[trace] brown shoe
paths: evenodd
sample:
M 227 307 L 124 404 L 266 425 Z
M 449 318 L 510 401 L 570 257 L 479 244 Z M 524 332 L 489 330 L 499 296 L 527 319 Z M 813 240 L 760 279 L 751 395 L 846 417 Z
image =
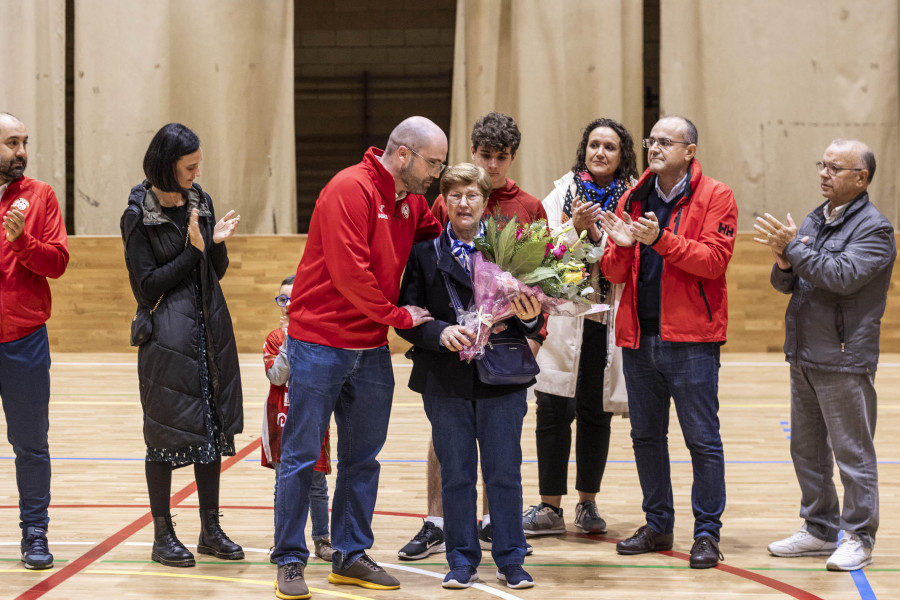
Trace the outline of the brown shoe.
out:
M 692 547 L 690 555 L 690 568 L 703 569 L 715 567 L 720 560 L 724 560 L 724 557 L 719 550 L 718 543 L 715 539 L 708 535 L 702 535 L 696 539 Z
M 314 539 L 314 546 L 315 548 L 314 553 L 318 558 L 331 563 L 334 551 L 329 538 Z
M 666 534 L 657 533 L 647 525 L 643 525 L 630 537 L 617 543 L 616 549 L 619 554 L 628 555 L 632 555 L 656 551 L 671 550 L 673 546 L 673 541 L 674 537 L 672 533 Z
M 399 589 L 400 581 L 388 573 L 367 555 L 363 555 L 344 570 L 329 573 L 328 582 L 335 584 L 346 584 L 357 585 L 368 589 L 385 590 Z
M 304 571 L 305 565 L 298 562 L 292 562 L 278 567 L 276 584 L 276 596 L 284 600 L 295 600 L 306 599 L 311 597 L 308 587 L 304 579 Z

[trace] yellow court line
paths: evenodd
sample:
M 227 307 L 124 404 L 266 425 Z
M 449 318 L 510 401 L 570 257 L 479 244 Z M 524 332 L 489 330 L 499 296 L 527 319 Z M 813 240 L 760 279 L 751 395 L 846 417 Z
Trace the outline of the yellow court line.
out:
M 120 570 L 90 569 L 86 569 L 83 573 L 98 574 L 150 576 L 222 581 L 227 582 L 244 583 L 253 585 L 274 587 L 274 582 L 271 580 L 267 581 L 219 576 L 205 575 L 196 575 L 180 573 L 170 573 Z M 361 596 L 317 588 L 310 587 L 309 590 L 316 593 L 342 598 L 349 600 L 376 600 L 371 597 Z

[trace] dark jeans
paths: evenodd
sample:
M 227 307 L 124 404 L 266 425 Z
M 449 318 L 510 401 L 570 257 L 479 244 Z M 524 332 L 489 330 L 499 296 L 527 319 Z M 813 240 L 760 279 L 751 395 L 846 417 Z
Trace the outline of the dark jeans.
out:
M 431 423 L 435 453 L 440 463 L 447 560 L 451 568 L 465 566 L 478 567 L 482 556 L 477 528 L 477 500 L 476 488 L 479 448 L 481 456 L 481 468 L 490 508 L 492 532 L 492 557 L 498 568 L 523 563 L 526 550 L 522 519 L 521 454 L 521 434 L 523 420 L 527 410 L 526 389 L 508 395 L 484 399 L 471 399 L 423 395 L 425 412 Z
M 672 533 L 674 524 L 674 512 L 667 438 L 668 431 L 670 398 L 674 400 L 676 410 L 686 445 L 690 452 L 693 470 L 692 505 L 695 520 L 694 537 L 707 534 L 718 540 L 725 503 L 724 457 L 719 428 L 717 397 L 720 345 L 716 343 L 687 343 L 662 341 L 658 336 L 641 336 L 639 349 L 623 348 L 623 368 L 627 387 L 634 454 L 643 496 L 643 505 L 648 525 L 658 533 Z
M 337 452 L 338 462 L 332 510 L 333 569 L 342 571 L 361 557 L 375 543 L 371 525 L 377 495 L 380 467 L 377 456 L 385 441 L 391 409 L 394 380 L 388 347 L 360 350 L 348 350 L 303 342 L 288 336 L 290 405 L 282 437 L 282 454 L 277 486 L 275 548 L 272 555 L 280 566 L 293 562 L 307 563 L 309 554 L 304 535 L 315 465 L 319 458 L 325 433 L 334 414 L 338 435 Z
M 19 495 L 20 525 L 22 529 L 35 526 L 47 529 L 49 520 L 51 466 L 48 442 L 50 382 L 50 356 L 46 327 L 42 326 L 36 331 L 21 339 L 0 344 L 0 394 L 7 427 L 7 437 L 14 450 L 17 487 Z
M 607 352 L 607 325 L 585 319 L 575 397 L 571 398 L 536 391 L 537 411 L 536 440 L 539 476 L 539 493 L 544 496 L 559 496 L 567 494 L 567 476 L 572 434 L 571 427 L 573 421 L 577 421 L 576 446 L 576 491 L 593 494 L 599 491 L 608 456 L 612 413 L 603 411 L 604 366 Z

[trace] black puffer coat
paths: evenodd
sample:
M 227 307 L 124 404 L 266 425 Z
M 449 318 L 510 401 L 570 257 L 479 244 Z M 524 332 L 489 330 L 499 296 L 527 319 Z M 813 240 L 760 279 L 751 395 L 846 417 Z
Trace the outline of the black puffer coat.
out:
M 231 437 L 243 429 L 242 394 L 238 357 L 231 319 L 219 282 L 229 265 L 225 244 L 213 243 L 213 230 L 216 221 L 210 197 L 195 183 L 187 198 L 187 211 L 198 208 L 200 229 L 205 243 L 205 252 L 200 252 L 192 244 L 185 245 L 185 237 L 174 223 L 163 213 L 156 197 L 148 192 L 150 185 L 146 181 L 131 190 L 127 207 L 120 222 L 131 288 L 139 305 L 152 308 L 160 296 L 165 295 L 152 316 L 153 330 L 151 338 L 138 349 L 138 369 L 141 401 L 144 415 L 144 439 L 149 448 L 175 449 L 207 442 L 199 362 L 199 317 L 191 274 L 198 262 L 206 331 L 207 359 L 210 378 L 210 391 L 224 434 Z

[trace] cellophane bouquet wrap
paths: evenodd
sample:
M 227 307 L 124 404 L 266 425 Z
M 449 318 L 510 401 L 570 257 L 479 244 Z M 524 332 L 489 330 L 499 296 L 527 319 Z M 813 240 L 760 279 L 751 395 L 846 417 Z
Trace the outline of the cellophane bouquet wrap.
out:
M 479 252 L 473 254 L 472 271 L 474 297 L 472 306 L 459 317 L 460 324 L 476 332 L 474 343 L 460 352 L 460 360 L 472 360 L 481 357 L 493 327 L 516 313 L 510 301 L 521 293 L 536 297 L 545 313 L 556 316 L 575 316 L 608 310 L 608 305 L 591 303 L 587 296 L 592 293 L 587 265 L 596 262 L 602 256 L 602 248 L 583 243 L 586 232 L 570 248 L 563 242 L 563 236 L 572 226 L 562 229 L 555 237 L 550 235 L 545 220 L 537 220 L 528 225 L 520 225 L 515 217 L 505 223 L 500 223 L 493 216 L 486 222 L 485 235 L 475 239 L 475 245 Z

